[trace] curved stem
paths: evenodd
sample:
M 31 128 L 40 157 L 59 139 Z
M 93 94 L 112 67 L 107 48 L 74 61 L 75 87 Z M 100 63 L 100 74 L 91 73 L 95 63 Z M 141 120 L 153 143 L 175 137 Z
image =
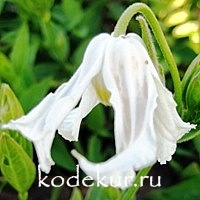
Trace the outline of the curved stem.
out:
M 136 17 L 136 19 L 139 23 L 141 28 L 142 36 L 142 38 L 145 44 L 146 44 L 147 50 L 152 61 L 156 69 L 162 83 L 165 84 L 165 79 L 164 70 L 161 64 L 160 65 L 158 59 L 155 46 L 153 40 L 151 32 L 147 22 L 146 23 L 146 19 L 142 16 L 140 15 Z
M 148 6 L 142 3 L 134 3 L 134 4 L 128 7 L 121 16 L 116 25 L 115 28 L 113 35 L 115 37 L 117 37 L 121 35 L 125 35 L 127 27 L 131 19 L 135 14 L 140 13 L 145 16 L 146 20 L 147 20 L 158 43 L 165 59 L 169 67 L 169 68 L 173 81 L 175 93 L 175 97 L 174 97 L 178 105 L 178 109 L 180 112 L 182 105 L 182 94 L 181 83 L 179 73 L 174 59 L 166 40 L 161 28 L 154 14 Z

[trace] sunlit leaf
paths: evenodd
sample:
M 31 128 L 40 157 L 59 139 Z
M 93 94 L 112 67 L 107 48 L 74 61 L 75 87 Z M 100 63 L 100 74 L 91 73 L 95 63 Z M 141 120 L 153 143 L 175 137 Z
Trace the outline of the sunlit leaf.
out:
M 199 26 L 198 21 L 189 21 L 187 22 L 175 27 L 173 30 L 172 34 L 176 37 L 180 38 L 181 37 L 186 37 L 193 33 L 198 31 L 199 30 Z
M 174 12 L 169 14 L 165 20 L 164 22 L 166 26 L 170 27 L 173 26 L 180 24 L 186 21 L 189 17 L 189 11 L 186 9 L 178 9 L 180 10 L 175 10 Z
M 0 124 L 4 124 L 8 122 L 12 119 L 16 119 L 24 114 L 23 110 L 20 104 L 15 95 L 8 85 L 6 84 L 1 84 L 0 87 Z M 0 135 L 4 132 L 8 133 L 16 142 L 20 144 L 27 153 L 32 157 L 32 144 L 22 136 L 22 135 L 15 131 L 5 130 L 0 130 Z
M 15 142 L 8 134 L 3 133 L 0 138 L 0 163 L 1 171 L 4 176 L 9 183 L 20 193 L 23 194 L 27 192 L 32 184 L 35 178 L 36 172 L 35 166 L 33 162 L 20 145 Z

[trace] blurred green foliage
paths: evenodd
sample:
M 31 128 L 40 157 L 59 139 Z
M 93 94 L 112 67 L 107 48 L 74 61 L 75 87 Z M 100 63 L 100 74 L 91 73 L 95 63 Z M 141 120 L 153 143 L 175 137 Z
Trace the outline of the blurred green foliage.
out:
M 135 2 L 143 2 L 150 6 L 157 17 L 178 65 L 181 76 L 183 76 L 190 63 L 200 52 L 200 4 L 198 0 L 174 0 L 170 1 L 166 0 L 144 0 L 140 1 L 126 0 L 121 1 L 117 0 L 100 0 L 96 1 L 88 0 L 0 0 L 0 81 L 9 84 L 19 100 L 25 112 L 26 113 L 38 103 L 48 92 L 53 90 L 63 82 L 68 80 L 81 62 L 84 51 L 88 43 L 92 37 L 102 32 L 112 32 L 117 21 L 122 12 L 131 4 Z M 91 160 L 96 162 L 104 160 L 114 153 L 113 132 L 113 112 L 105 109 L 100 105 L 86 118 L 82 124 L 80 136 L 82 142 L 72 143 L 66 142 L 57 136 L 53 145 L 52 155 L 56 163 L 55 171 L 64 170 L 64 174 L 75 171 L 75 163 L 70 154 L 70 150 L 73 146 Z M 176 165 L 181 171 L 177 172 L 180 183 L 174 186 L 170 183 L 168 189 L 156 190 L 152 194 L 152 199 L 164 199 L 165 195 L 169 195 L 167 199 L 174 199 L 170 197 L 171 191 L 179 193 L 184 191 L 188 184 L 197 184 L 198 180 L 199 172 L 186 181 L 182 174 L 193 172 L 192 163 L 199 169 L 200 140 L 199 136 L 187 145 L 182 145 L 178 148 L 188 153 L 182 154 L 178 151 L 170 167 L 171 170 L 176 172 Z M 117 199 L 120 194 L 114 190 L 115 196 L 109 195 L 113 189 L 101 189 L 97 192 L 94 187 L 88 195 L 88 199 L 92 199 L 92 195 L 99 195 L 111 199 Z M 172 84 L 168 69 L 160 51 L 156 48 L 158 52 L 158 59 L 165 70 L 167 84 L 170 89 Z M 128 31 L 140 33 L 140 27 L 138 22 L 133 19 L 129 26 Z M 79 191 L 75 190 L 71 199 L 81 199 Z M 187 167 L 183 167 L 185 163 L 179 159 L 187 160 Z M 193 155 L 192 159 L 187 157 L 188 154 Z M 199 194 L 196 187 L 194 187 L 195 193 Z

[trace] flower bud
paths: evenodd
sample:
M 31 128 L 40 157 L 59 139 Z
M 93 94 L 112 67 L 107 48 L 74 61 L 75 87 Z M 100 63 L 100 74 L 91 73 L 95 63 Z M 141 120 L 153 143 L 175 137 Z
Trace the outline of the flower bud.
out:
M 186 102 L 188 109 L 195 112 L 199 112 L 199 116 L 200 114 L 200 92 L 199 94 L 200 90 L 200 71 L 193 77 L 192 78 L 188 86 L 186 94 Z
M 200 97 L 199 93 L 200 89 L 200 55 L 193 60 L 186 72 L 182 81 L 183 96 L 183 100 L 185 104 L 185 109 L 184 118 L 188 120 L 192 120 L 193 122 L 197 123 L 200 118 Z

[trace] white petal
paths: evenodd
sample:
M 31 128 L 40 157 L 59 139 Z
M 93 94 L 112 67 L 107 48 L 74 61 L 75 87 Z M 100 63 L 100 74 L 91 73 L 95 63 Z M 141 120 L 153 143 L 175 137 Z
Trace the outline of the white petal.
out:
M 77 141 L 81 122 L 84 117 L 99 103 L 99 101 L 95 91 L 92 85 L 89 85 L 87 89 L 84 93 L 80 102 L 79 106 L 71 111 L 69 115 L 65 118 L 61 124 L 58 129 L 59 134 L 61 134 L 64 138 L 69 140 L 72 141 Z
M 116 153 L 123 151 L 127 146 L 132 145 L 134 146 L 137 141 L 137 138 L 145 134 L 147 139 L 153 142 L 152 145 L 156 144 L 155 134 L 153 130 L 153 112 L 157 105 L 156 100 L 157 96 L 157 92 L 150 74 L 146 61 L 151 62 L 148 54 L 143 54 L 146 50 L 140 43 L 135 40 L 130 41 L 126 39 L 118 38 L 113 40 L 113 45 L 108 46 L 110 47 L 105 55 L 105 62 L 103 70 L 103 74 L 106 87 L 111 92 L 111 96 L 110 101 L 114 109 L 115 115 L 115 131 Z M 118 53 L 119 48 L 120 49 L 124 50 Z M 155 158 L 153 156 L 152 160 Z
M 47 140 L 43 140 L 35 141 L 33 142 L 35 147 L 36 153 L 38 157 L 38 162 L 39 160 L 41 170 L 46 173 L 49 173 L 52 165 L 54 165 L 54 161 L 52 160 L 50 152 L 51 152 L 51 148 L 53 140 L 52 136 L 51 138 L 45 139 Z
M 2 125 L 2 129 L 10 129 L 19 131 L 28 139 L 32 141 L 34 140 L 38 140 L 42 139 L 43 135 L 42 133 L 41 133 L 45 124 L 45 118 L 48 113 L 49 108 L 50 108 L 54 101 L 55 96 L 51 93 L 50 93 L 42 100 L 40 104 L 36 106 L 33 110 L 28 113 L 30 114 L 21 117 L 16 120 L 12 120 L 7 124 Z
M 154 111 L 157 105 L 156 101 L 157 93 L 150 70 L 146 69 L 146 59 L 150 60 L 147 54 L 146 57 L 141 56 L 141 49 L 144 50 L 143 46 L 137 43 L 131 44 L 120 38 L 109 41 L 105 54 L 103 69 L 103 75 L 105 86 L 111 92 L 110 102 L 114 109 L 115 115 L 115 131 L 116 155 L 104 162 L 97 164 L 90 162 L 78 154 L 73 154 L 79 161 L 81 167 L 85 173 L 92 176 L 96 179 L 98 178 L 95 174 L 97 166 L 100 172 L 100 177 L 107 176 L 104 183 L 109 184 L 110 177 L 121 177 L 121 183 L 120 187 L 122 188 L 126 187 L 125 181 L 125 177 L 135 174 L 135 171 L 150 165 L 156 162 L 156 143 L 157 143 L 153 125 L 153 117 Z M 119 49 L 123 51 L 119 52 L 118 53 Z
M 55 92 L 48 95 L 28 114 L 16 120 L 12 120 L 7 124 L 1 127 L 5 129 L 10 129 L 19 131 L 26 137 L 34 143 L 41 166 L 41 169 L 47 172 L 50 170 L 50 167 L 53 163 L 50 153 L 51 146 L 54 138 L 55 132 L 61 124 L 75 107 L 78 103 L 81 97 L 89 85 L 93 77 L 101 70 L 102 64 L 102 58 L 104 54 L 104 49 L 107 44 L 106 41 L 110 36 L 107 34 L 101 34 L 94 38 L 89 44 L 86 50 L 83 61 L 76 73 L 72 77 L 68 82 L 61 85 Z M 78 137 L 77 129 L 75 135 L 67 135 L 66 131 L 63 134 L 65 138 L 70 140 Z
M 140 51 L 144 58 L 148 68 L 143 70 L 148 71 L 150 70 L 151 78 L 154 81 L 149 82 L 148 85 L 149 89 L 151 90 L 153 84 L 157 91 L 157 107 L 153 114 L 153 131 L 156 135 L 157 144 L 155 144 L 157 147 L 157 160 L 163 164 L 170 160 L 176 149 L 176 144 L 179 139 L 193 128 L 195 128 L 195 125 L 191 125 L 188 123 L 183 122 L 178 113 L 176 109 L 176 104 L 174 100 L 171 92 L 167 90 L 167 89 L 160 80 L 158 75 L 153 64 L 144 49 L 141 48 Z M 143 45 L 139 40 L 134 44 L 139 43 Z M 129 39 L 131 41 L 129 36 L 128 40 Z
M 48 127 L 49 125 L 50 124 L 56 124 L 60 125 L 67 116 L 67 114 L 69 114 L 68 108 L 72 108 L 75 107 L 80 99 L 84 92 L 90 84 L 93 78 L 93 77 L 97 75 L 101 69 L 102 65 L 102 61 L 104 54 L 104 49 L 107 44 L 107 40 L 110 36 L 107 34 L 101 34 L 97 36 L 90 42 L 90 43 L 86 50 L 83 61 L 78 70 L 73 76 L 70 80 L 69 82 L 65 83 L 65 85 L 58 88 L 59 89 L 55 92 L 56 96 L 55 102 L 56 101 L 56 105 L 52 106 L 52 108 L 49 112 L 47 117 L 46 118 L 46 123 Z M 71 106 L 67 100 L 69 98 L 70 98 L 72 103 L 72 105 Z M 58 111 L 59 111 L 59 115 L 56 115 Z M 53 116 L 57 116 L 56 118 Z
M 162 164 L 166 164 L 166 161 L 170 161 L 172 156 L 174 153 L 176 149 L 176 144 L 179 139 L 185 134 L 189 132 L 189 131 L 197 126 L 193 125 L 189 124 L 191 123 L 186 123 L 182 121 L 176 110 L 176 104 L 172 96 L 171 92 L 168 91 L 156 77 L 154 77 L 155 82 L 158 92 L 159 95 L 157 100 L 158 106 L 155 111 L 154 123 L 155 129 L 156 134 L 158 139 L 158 145 L 157 143 L 158 149 L 157 157 L 158 161 Z
M 45 133 L 49 130 L 53 130 L 57 129 L 60 124 L 69 113 L 77 104 L 87 87 L 89 87 L 91 81 L 94 76 L 100 71 L 102 62 L 102 58 L 104 54 L 104 47 L 106 44 L 106 39 L 110 35 L 106 34 L 100 34 L 91 41 L 85 53 L 83 61 L 81 65 L 77 71 L 73 76 L 68 82 L 61 85 L 55 92 L 48 95 L 34 108 L 27 115 L 20 118 L 16 120 L 12 120 L 7 124 L 2 126 L 3 129 L 8 128 L 19 131 L 26 137 L 31 141 L 41 139 Z
M 84 172 L 97 180 L 102 178 L 104 184 L 110 184 L 110 180 L 119 177 L 125 177 L 131 174 L 135 174 L 135 170 L 139 170 L 156 162 L 157 158 L 160 162 L 165 162 L 170 159 L 176 148 L 176 142 L 180 137 L 194 127 L 187 123 L 184 123 L 178 115 L 175 103 L 170 92 L 163 86 L 146 50 L 141 41 L 133 36 L 129 35 L 129 37 L 111 38 L 108 42 L 107 48 L 105 50 L 105 54 L 102 72 L 103 79 L 106 89 L 111 93 L 110 102 L 114 109 L 115 115 L 115 133 L 116 155 L 104 162 L 95 164 L 89 161 L 74 150 L 72 153 L 78 160 L 80 165 Z M 120 187 L 125 188 L 127 185 L 122 180 Z M 170 125 L 168 124 L 169 119 Z
M 58 133 L 65 139 L 71 141 L 78 141 L 79 130 L 81 121 L 81 112 L 79 108 L 76 108 L 72 110 L 62 122 L 58 128 Z
M 135 178 L 135 172 L 130 166 L 129 162 L 131 162 L 131 157 L 127 157 L 127 154 L 123 155 L 123 154 L 113 157 L 109 160 L 105 162 L 99 163 L 97 164 L 90 162 L 75 150 L 72 150 L 72 154 L 78 161 L 81 168 L 87 175 L 91 176 L 97 181 L 101 182 L 102 186 L 106 186 L 110 185 L 121 188 L 125 189 L 131 185 Z

